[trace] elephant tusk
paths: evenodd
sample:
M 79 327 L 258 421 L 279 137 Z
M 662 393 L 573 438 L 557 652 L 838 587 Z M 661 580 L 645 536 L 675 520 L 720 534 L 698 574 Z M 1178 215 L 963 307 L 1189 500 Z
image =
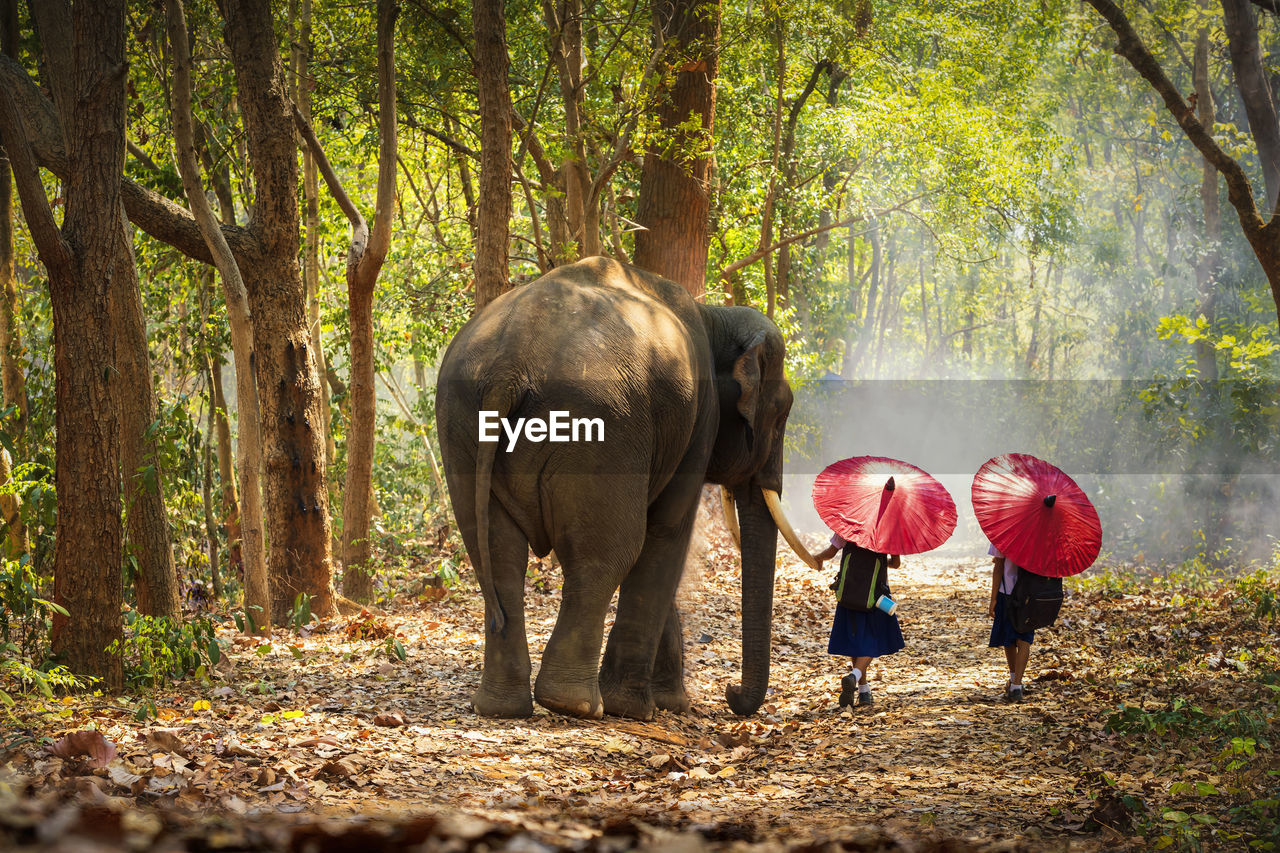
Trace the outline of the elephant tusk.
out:
M 764 499 L 772 517 L 779 531 L 798 556 L 811 568 L 816 571 L 820 569 L 820 565 L 800 542 L 796 534 L 782 510 L 778 492 L 767 489 L 762 489 Z
M 720 490 L 721 503 L 727 528 L 736 547 L 741 549 L 741 538 L 736 513 L 735 502 L 730 488 L 722 486 Z

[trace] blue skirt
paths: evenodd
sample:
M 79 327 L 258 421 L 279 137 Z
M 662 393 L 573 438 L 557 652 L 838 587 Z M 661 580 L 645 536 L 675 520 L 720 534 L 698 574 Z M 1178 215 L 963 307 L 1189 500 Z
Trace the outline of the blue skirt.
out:
M 892 654 L 904 648 L 905 644 L 897 616 L 889 615 L 877 609 L 866 612 L 854 611 L 837 605 L 831 631 L 828 648 L 828 654 L 852 657 L 879 657 Z
M 1034 631 L 1022 632 L 1016 632 L 1006 615 L 1006 604 L 1009 596 L 1002 592 L 998 592 L 994 612 L 994 618 L 989 641 L 989 648 L 1004 647 L 1014 645 L 1019 639 L 1031 644 L 1034 640 Z

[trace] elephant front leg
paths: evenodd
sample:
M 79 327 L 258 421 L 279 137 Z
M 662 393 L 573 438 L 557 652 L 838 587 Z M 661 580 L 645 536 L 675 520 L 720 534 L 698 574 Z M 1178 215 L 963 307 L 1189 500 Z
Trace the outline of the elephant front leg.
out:
M 527 643 L 524 608 L 525 574 L 528 562 L 528 543 L 523 534 L 495 499 L 490 507 L 490 546 L 491 570 L 498 599 L 505 613 L 506 623 L 502 631 L 493 631 L 494 615 L 486 606 L 484 660 L 480 686 L 472 697 L 472 705 L 479 715 L 494 717 L 529 717 L 534 713 L 530 689 L 531 662 Z

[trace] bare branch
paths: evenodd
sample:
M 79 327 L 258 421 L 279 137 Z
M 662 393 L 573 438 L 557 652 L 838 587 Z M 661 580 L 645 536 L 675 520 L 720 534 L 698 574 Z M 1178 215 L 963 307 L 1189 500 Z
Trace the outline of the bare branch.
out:
M 326 156 L 310 124 L 294 103 L 292 109 L 295 125 L 314 156 L 316 163 L 333 197 L 349 220 L 352 228 L 351 250 L 348 261 L 350 263 L 362 255 L 368 243 L 369 231 L 368 226 L 363 216 L 347 194 Z
M 60 269 L 69 276 L 73 260 L 71 249 L 63 237 L 57 225 L 43 187 L 20 112 L 10 91 L 6 88 L 0 90 L 0 138 L 10 159 L 12 172 L 30 232 L 45 265 L 55 270 Z

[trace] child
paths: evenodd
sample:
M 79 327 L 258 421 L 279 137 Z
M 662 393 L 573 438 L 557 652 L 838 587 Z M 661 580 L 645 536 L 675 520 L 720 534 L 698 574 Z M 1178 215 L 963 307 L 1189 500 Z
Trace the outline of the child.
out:
M 846 602 L 850 595 L 844 595 L 836 607 L 828 647 L 828 654 L 852 657 L 853 665 L 852 671 L 841 679 L 840 707 L 875 704 L 867 678 L 869 665 L 874 658 L 894 653 L 904 648 L 905 644 L 896 615 L 891 615 L 873 606 L 865 610 L 866 601 Z M 873 574 L 874 584 L 869 597 L 873 599 L 890 594 L 886 569 L 900 566 L 899 556 L 875 553 L 833 534 L 829 547 L 815 556 L 819 564 L 841 552 L 841 569 L 832 588 L 844 593 L 859 580 L 868 581 L 867 574 Z M 853 574 L 861 576 L 851 580 Z
M 1008 596 L 1012 593 L 1018 572 L 1018 567 L 991 544 L 987 553 L 993 557 L 991 592 L 986 615 L 993 620 L 989 643 L 990 648 L 1004 647 L 1010 677 L 1005 688 L 1005 699 L 1010 702 L 1021 702 L 1023 698 L 1022 680 L 1029 658 L 1030 648 L 1034 638 L 1034 631 L 1017 632 L 1006 615 Z

